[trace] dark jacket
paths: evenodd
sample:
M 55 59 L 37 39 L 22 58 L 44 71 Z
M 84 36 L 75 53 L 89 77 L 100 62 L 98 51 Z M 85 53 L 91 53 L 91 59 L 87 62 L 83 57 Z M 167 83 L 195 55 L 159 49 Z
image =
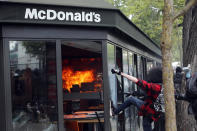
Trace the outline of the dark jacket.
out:
M 181 72 L 177 72 L 174 76 L 174 83 L 178 84 L 182 83 L 182 79 L 183 75 Z

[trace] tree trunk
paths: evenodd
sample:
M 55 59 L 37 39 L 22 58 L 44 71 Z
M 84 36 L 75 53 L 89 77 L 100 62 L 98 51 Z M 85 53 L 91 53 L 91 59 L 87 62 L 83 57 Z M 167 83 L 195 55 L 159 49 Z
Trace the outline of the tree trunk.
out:
M 177 101 L 176 103 L 177 119 L 177 130 L 180 131 L 197 131 L 197 127 L 196 122 L 193 115 L 188 115 L 188 107 L 189 103 L 185 101 L 179 100 L 181 101 Z M 185 94 L 185 90 L 186 82 L 185 77 L 183 77 L 182 84 L 181 88 L 179 88 L 179 92 L 182 94 Z
M 197 53 L 196 51 L 197 49 L 196 43 L 197 39 L 197 6 L 193 6 L 195 7 L 190 8 L 184 16 L 183 25 L 183 66 L 188 66 L 188 64 L 190 64 L 194 63 L 194 57 Z M 187 3 L 191 1 L 192 0 L 187 0 Z M 191 66 L 193 66 L 192 64 Z
M 164 0 L 164 13 L 162 29 L 162 38 L 161 42 L 162 56 L 162 62 L 163 68 L 162 66 L 163 74 L 163 85 L 164 89 L 165 105 L 165 128 L 166 131 L 177 131 L 176 123 L 175 104 L 174 92 L 173 77 L 173 71 L 171 63 L 172 62 L 171 57 L 171 50 L 172 46 L 171 41 L 172 32 L 173 24 L 173 0 Z
M 189 10 L 184 16 L 183 27 L 183 66 L 188 66 L 186 65 L 191 64 L 192 70 L 192 72 L 196 72 L 197 70 L 197 51 L 196 53 L 197 48 L 196 43 L 197 39 L 196 35 L 197 37 L 197 6 L 195 6 Z M 177 112 L 177 126 L 180 131 L 196 131 L 197 129 L 196 121 L 195 120 L 193 116 L 194 115 L 188 115 L 187 110 L 188 106 L 188 102 L 184 102 L 180 101 L 181 102 L 177 102 L 177 107 L 178 105 Z M 181 93 L 185 93 L 185 85 L 183 85 L 181 91 Z M 192 0 L 187 0 L 187 4 L 190 1 Z
M 195 55 L 194 53 L 194 58 L 192 62 L 192 69 L 191 67 L 192 71 L 193 72 L 197 72 L 197 52 Z M 195 51 L 196 51 L 196 50 L 195 49 Z
M 188 66 L 189 62 L 190 63 L 189 59 L 189 55 L 191 57 L 189 54 L 190 51 L 188 50 L 190 43 L 189 45 L 190 34 L 190 30 L 192 22 L 192 9 L 191 9 L 184 15 L 183 26 L 183 40 L 182 38 L 183 42 L 182 40 L 183 45 L 182 43 L 183 53 L 183 65 L 184 67 Z

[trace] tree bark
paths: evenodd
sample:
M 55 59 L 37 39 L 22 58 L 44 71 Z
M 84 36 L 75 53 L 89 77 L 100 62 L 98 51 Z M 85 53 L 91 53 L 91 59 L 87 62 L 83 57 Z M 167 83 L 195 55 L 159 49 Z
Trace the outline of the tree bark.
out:
M 190 33 L 190 29 L 192 24 L 192 9 L 191 9 L 184 15 L 183 24 L 183 35 L 182 33 L 183 37 L 182 41 L 183 45 L 182 43 L 183 55 L 183 65 L 184 67 L 188 66 L 189 62 L 191 61 L 189 61 L 190 59 L 188 58 L 192 57 L 187 53 L 191 52 L 188 50 L 188 48 L 190 44 L 189 45 L 190 35 L 191 37 Z
M 194 6 L 192 9 L 191 6 L 189 11 L 185 14 L 183 22 L 183 46 L 182 44 L 183 48 L 183 66 L 188 66 L 188 64 L 190 64 L 194 63 L 194 58 L 195 54 L 197 54 L 196 52 L 197 48 L 196 44 L 197 36 L 197 12 L 196 14 L 197 10 L 197 6 Z M 191 0 L 187 0 L 187 2 L 191 2 Z
M 194 56 L 194 58 L 192 64 L 192 72 L 197 72 L 197 52 Z
M 173 25 L 174 20 L 180 16 L 185 14 L 193 5 L 197 3 L 197 0 L 190 0 L 190 1 L 181 11 L 174 15 L 173 8 L 173 0 L 164 0 L 164 12 L 162 30 L 161 48 L 162 50 L 162 62 L 163 68 L 162 66 L 163 76 L 163 85 L 164 89 L 165 107 L 165 130 L 168 131 L 177 131 L 176 120 L 175 100 L 174 95 L 173 73 L 173 69 L 171 63 L 172 62 L 171 57 L 172 57 L 171 52 L 172 45 L 171 40 Z
M 163 85 L 164 89 L 165 107 L 165 130 L 168 131 L 177 131 L 176 123 L 175 104 L 174 92 L 173 77 L 173 69 L 171 63 L 172 62 L 171 57 L 171 50 L 172 46 L 171 41 L 172 32 L 173 24 L 173 0 L 164 0 L 164 13 L 162 29 L 162 38 L 161 42 L 162 56 L 162 62 L 163 68 L 162 66 L 163 76 Z
M 177 108 L 176 112 L 177 110 L 176 116 L 177 114 L 176 118 L 177 116 L 177 130 L 180 131 L 196 131 L 197 129 L 196 121 L 195 120 L 193 115 L 188 115 L 188 108 L 189 102 L 180 100 L 176 102 L 176 110 Z M 183 77 L 182 84 L 181 88 L 179 88 L 179 93 L 184 94 L 185 94 L 185 90 L 186 82 L 185 77 Z
M 192 73 L 197 71 L 197 54 L 196 52 L 197 48 L 196 44 L 197 38 L 197 6 L 196 6 L 192 8 L 185 14 L 183 24 L 183 46 L 182 44 L 183 50 L 183 66 L 188 66 L 188 64 L 191 64 Z M 193 115 L 188 115 L 187 110 L 188 112 L 188 102 L 180 101 L 178 101 L 177 104 L 177 125 L 178 131 L 196 131 L 197 129 L 197 125 Z M 185 85 L 183 85 L 181 89 L 181 93 L 185 94 Z M 190 2 L 192 0 L 187 0 L 187 2 Z

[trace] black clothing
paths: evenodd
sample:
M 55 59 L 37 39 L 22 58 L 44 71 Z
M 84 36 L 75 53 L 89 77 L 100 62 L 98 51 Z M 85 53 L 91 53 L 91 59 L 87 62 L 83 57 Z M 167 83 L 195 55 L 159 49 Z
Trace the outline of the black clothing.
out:
M 174 83 L 177 84 L 181 84 L 182 83 L 182 79 L 183 75 L 182 73 L 176 73 L 174 77 Z
M 183 74 L 181 72 L 177 72 L 174 76 L 174 81 L 175 89 L 180 88 L 182 83 Z

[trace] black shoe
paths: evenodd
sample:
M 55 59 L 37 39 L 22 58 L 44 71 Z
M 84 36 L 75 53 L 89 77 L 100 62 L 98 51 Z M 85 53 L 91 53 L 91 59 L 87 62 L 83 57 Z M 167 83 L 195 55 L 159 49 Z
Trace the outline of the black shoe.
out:
M 112 109 L 110 109 L 112 113 L 112 116 L 116 116 L 115 115 L 114 111 L 115 113 L 115 108 L 113 104 L 113 101 L 111 101 L 110 105 L 111 103 L 110 108 Z
M 113 116 L 117 115 L 115 113 L 115 109 L 112 105 L 112 116 Z

